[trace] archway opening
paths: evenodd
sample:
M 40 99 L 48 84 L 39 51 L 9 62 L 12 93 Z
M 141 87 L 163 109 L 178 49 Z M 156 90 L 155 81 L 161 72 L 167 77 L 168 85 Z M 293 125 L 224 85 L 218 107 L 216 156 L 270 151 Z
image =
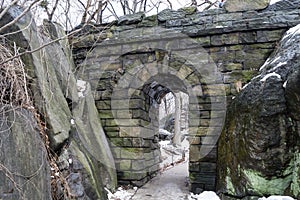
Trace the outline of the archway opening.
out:
M 155 130 L 155 135 L 158 140 L 158 147 L 160 151 L 159 176 L 155 177 L 151 182 L 156 183 L 151 187 L 163 188 L 171 184 L 173 188 L 188 193 L 189 189 L 189 145 L 189 126 L 188 122 L 189 102 L 189 96 L 182 87 L 181 81 L 173 77 L 170 81 L 166 81 L 165 76 L 159 75 L 147 83 L 143 90 L 146 97 L 149 97 L 150 101 L 149 115 L 152 126 Z
M 187 139 L 188 133 L 188 109 L 189 97 L 186 93 L 178 91 L 180 92 L 170 92 L 165 95 L 161 102 L 159 106 L 159 141 L 160 145 L 161 157 L 160 169 L 165 170 L 177 164 L 183 163 L 187 163 L 188 159 L 189 143 Z M 187 166 L 186 168 L 186 174 L 187 172 Z

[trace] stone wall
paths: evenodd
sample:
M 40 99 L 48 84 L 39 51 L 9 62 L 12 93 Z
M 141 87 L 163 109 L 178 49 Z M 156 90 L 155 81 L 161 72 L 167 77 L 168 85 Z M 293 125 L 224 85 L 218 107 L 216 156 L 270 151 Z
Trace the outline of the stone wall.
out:
M 158 170 L 158 162 L 156 158 L 159 154 L 155 137 L 156 133 L 155 124 L 158 122 L 147 113 L 155 106 L 143 90 L 146 85 L 156 82 L 173 91 L 183 91 L 190 95 L 189 115 L 190 159 L 189 168 L 192 192 L 215 189 L 217 151 L 215 144 L 221 131 L 227 106 L 247 82 L 257 74 L 259 69 L 272 52 L 286 30 L 300 22 L 300 10 L 283 3 L 277 3 L 263 10 L 257 11 L 240 11 L 229 13 L 222 9 L 209 10 L 204 12 L 196 12 L 196 8 L 185 8 L 177 11 L 167 10 L 162 11 L 156 16 L 145 17 L 142 13 L 123 17 L 117 22 L 104 26 L 89 26 L 77 37 L 71 38 L 75 60 L 78 70 L 77 75 L 82 79 L 89 81 L 93 90 L 100 118 L 105 131 L 113 147 L 120 182 L 124 181 L 138 184 L 142 183 Z

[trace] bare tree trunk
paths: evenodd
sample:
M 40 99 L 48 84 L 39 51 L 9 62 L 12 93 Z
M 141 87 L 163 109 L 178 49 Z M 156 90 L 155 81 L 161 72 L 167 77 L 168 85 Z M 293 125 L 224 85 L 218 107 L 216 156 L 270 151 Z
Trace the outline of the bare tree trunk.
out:
M 46 5 L 45 4 L 45 9 L 48 16 L 48 20 L 51 21 L 52 21 L 53 17 L 54 14 L 57 8 L 59 0 L 55 0 L 55 2 L 52 9 L 51 10 L 50 12 L 50 8 Z
M 175 93 L 175 131 L 173 141 L 173 143 L 180 146 L 181 144 L 181 126 L 180 122 L 181 122 L 180 116 L 181 114 L 181 104 L 180 91 L 179 93 Z
M 84 12 L 81 20 L 81 24 L 85 24 L 85 23 L 87 20 L 88 11 L 91 6 L 91 0 L 87 0 L 86 6 L 82 1 L 78 0 L 78 1 L 84 8 Z
M 103 11 L 106 9 L 107 5 L 107 1 L 103 2 L 104 1 L 99 1 L 98 6 L 98 8 L 95 13 L 97 14 L 96 19 L 96 23 L 101 24 L 103 23 Z

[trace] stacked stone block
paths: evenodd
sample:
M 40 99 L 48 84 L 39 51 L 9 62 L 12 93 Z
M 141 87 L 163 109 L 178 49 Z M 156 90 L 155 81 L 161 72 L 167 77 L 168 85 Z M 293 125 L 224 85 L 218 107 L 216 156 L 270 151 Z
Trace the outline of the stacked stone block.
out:
M 261 66 L 272 52 L 286 29 L 300 23 L 300 11 L 289 7 L 281 7 L 257 11 L 250 11 L 229 13 L 221 9 L 198 12 L 193 8 L 182 9 L 178 11 L 165 10 L 156 16 L 147 17 L 141 16 L 135 16 L 126 17 L 107 28 L 94 26 L 76 38 L 71 38 L 74 46 L 74 56 L 77 64 L 79 77 L 90 81 L 95 94 L 96 102 L 104 129 L 111 142 L 119 174 L 119 182 L 141 184 L 148 180 L 158 170 L 159 152 L 155 136 L 158 122 L 155 116 L 155 110 L 150 114 L 151 108 L 155 107 L 143 91 L 144 86 L 154 80 L 174 91 L 182 91 L 188 94 L 190 98 L 189 111 L 189 127 L 190 157 L 189 166 L 191 189 L 194 193 L 203 190 L 214 190 L 216 179 L 216 162 L 218 151 L 215 146 L 223 125 L 226 107 L 247 82 L 256 75 Z M 120 99 L 116 96 L 112 99 L 113 91 L 120 82 L 128 86 L 128 92 L 133 90 L 127 98 L 130 105 L 123 109 L 124 95 L 120 89 Z M 130 75 L 130 70 L 141 69 L 138 73 Z M 217 66 L 214 78 L 208 76 L 214 71 L 214 66 Z M 192 37 L 194 42 L 186 42 L 185 37 Z M 200 65 L 200 72 L 196 70 L 195 65 Z M 178 37 L 178 33 L 183 33 L 187 35 Z M 116 110 L 112 105 L 119 105 Z M 134 125 L 128 124 L 129 119 Z M 122 78 L 125 73 L 127 78 Z

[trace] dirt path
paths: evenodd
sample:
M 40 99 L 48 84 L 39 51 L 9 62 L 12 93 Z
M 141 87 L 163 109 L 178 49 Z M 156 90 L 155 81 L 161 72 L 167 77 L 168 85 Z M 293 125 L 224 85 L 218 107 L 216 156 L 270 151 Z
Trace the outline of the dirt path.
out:
M 188 170 L 187 161 L 179 164 L 157 176 L 151 180 L 146 184 L 143 187 L 139 188 L 135 195 L 132 198 L 132 200 L 186 200 L 189 193 L 188 183 L 187 185 Z

